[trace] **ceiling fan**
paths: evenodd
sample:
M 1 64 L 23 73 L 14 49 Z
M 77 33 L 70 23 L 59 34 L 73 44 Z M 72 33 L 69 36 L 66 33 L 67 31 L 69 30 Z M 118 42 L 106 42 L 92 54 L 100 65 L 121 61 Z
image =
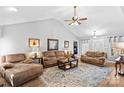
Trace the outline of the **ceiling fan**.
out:
M 69 25 L 80 25 L 82 23 L 79 21 L 87 20 L 86 16 L 85 18 L 81 18 L 77 17 L 76 12 L 76 10 L 77 6 L 74 6 L 74 15 L 71 20 L 63 20 L 66 21 L 70 22 Z

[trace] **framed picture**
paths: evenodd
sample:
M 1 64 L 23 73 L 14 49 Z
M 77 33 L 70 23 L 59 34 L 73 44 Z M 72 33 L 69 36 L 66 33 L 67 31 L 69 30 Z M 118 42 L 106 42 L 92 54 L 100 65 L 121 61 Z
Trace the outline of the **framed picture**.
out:
M 47 43 L 48 41 L 48 47 L 47 45 L 48 50 L 58 50 L 58 42 L 59 44 L 58 39 L 48 39 Z
M 30 49 L 32 47 L 38 46 L 36 47 L 40 46 L 40 39 L 33 38 L 29 38 L 29 45 Z
M 69 41 L 64 41 L 64 48 L 69 48 Z

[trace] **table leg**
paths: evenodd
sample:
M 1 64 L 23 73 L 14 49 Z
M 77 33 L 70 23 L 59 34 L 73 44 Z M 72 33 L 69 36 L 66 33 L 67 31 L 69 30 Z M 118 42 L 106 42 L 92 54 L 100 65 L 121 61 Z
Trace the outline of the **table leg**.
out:
M 66 63 L 64 63 L 64 71 L 66 71 Z
M 119 71 L 121 74 L 121 62 L 119 65 Z
M 117 65 L 118 63 L 116 61 L 115 66 L 115 71 L 116 69 L 115 78 L 117 75 Z
M 41 65 L 41 61 L 39 57 L 39 62 Z
M 78 60 L 77 58 L 77 62 L 76 66 L 78 67 Z

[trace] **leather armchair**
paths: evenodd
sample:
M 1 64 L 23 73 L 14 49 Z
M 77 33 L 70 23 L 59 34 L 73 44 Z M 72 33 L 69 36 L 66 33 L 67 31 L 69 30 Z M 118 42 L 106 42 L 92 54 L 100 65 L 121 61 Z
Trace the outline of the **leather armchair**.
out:
M 44 52 L 43 53 L 43 61 L 44 67 L 48 67 L 52 66 L 57 65 L 57 59 L 54 51 L 46 51 Z

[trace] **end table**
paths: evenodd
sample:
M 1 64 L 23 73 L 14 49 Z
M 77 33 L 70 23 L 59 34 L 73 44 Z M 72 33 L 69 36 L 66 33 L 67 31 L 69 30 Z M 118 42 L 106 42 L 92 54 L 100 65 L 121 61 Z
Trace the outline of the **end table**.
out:
M 43 58 L 42 57 L 39 57 L 35 58 L 31 58 L 34 60 L 38 60 L 38 63 L 43 64 Z

